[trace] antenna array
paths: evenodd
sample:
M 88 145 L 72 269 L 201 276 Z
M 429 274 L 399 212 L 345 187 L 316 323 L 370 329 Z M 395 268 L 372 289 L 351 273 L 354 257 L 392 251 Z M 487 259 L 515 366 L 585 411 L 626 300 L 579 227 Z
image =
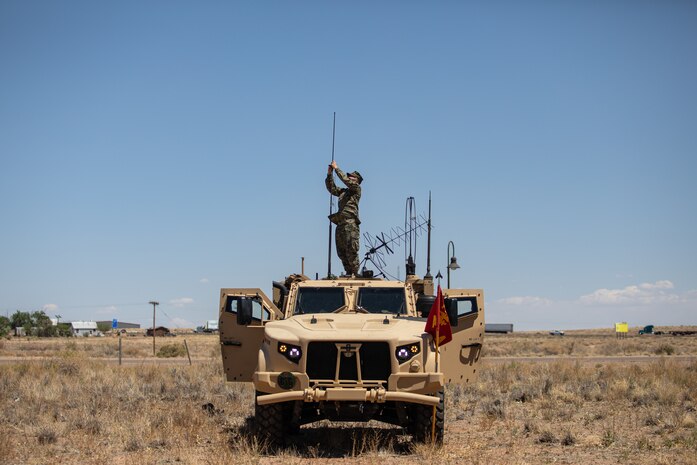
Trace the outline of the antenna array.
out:
M 374 236 L 366 232 L 363 234 L 364 246 L 367 251 L 364 256 L 363 263 L 371 262 L 379 271 L 382 275 L 388 276 L 384 269 L 387 265 L 385 258 L 386 254 L 394 254 L 393 247 L 413 244 L 414 238 L 426 233 L 428 228 L 428 218 L 423 214 L 419 214 L 410 218 L 404 227 L 398 226 Z

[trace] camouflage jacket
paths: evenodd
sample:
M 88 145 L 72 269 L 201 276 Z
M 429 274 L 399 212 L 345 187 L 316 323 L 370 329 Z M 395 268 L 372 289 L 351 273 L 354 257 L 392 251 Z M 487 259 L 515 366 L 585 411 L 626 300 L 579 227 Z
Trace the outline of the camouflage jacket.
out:
M 330 172 L 326 177 L 325 182 L 327 189 L 332 195 L 339 197 L 339 208 L 337 212 L 329 216 L 330 221 L 335 224 L 339 224 L 345 222 L 353 222 L 360 225 L 359 214 L 359 210 L 358 206 L 361 195 L 361 188 L 359 183 L 351 181 L 342 170 L 336 168 L 337 177 L 348 187 L 343 189 L 337 187 L 334 182 L 333 176 Z

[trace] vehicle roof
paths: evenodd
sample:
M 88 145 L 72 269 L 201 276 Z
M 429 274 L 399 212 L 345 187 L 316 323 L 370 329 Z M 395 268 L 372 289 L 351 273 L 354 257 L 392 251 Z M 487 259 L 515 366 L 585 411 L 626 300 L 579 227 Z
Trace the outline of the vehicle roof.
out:
M 388 287 L 393 288 L 404 288 L 407 284 L 402 281 L 390 281 L 379 279 L 368 279 L 346 278 L 336 278 L 338 279 L 326 280 L 310 280 L 302 281 L 297 283 L 297 287 L 375 287 L 384 288 Z

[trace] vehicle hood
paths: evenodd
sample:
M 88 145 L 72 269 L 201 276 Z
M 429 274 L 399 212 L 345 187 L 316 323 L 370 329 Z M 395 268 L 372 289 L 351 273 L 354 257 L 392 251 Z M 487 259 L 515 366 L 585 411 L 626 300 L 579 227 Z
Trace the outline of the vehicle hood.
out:
M 424 333 L 425 319 L 401 316 L 353 313 L 333 314 L 298 315 L 285 320 L 273 321 L 266 324 L 266 332 L 269 337 L 288 342 L 303 340 L 329 340 L 356 341 L 398 339 L 396 340 L 421 338 Z

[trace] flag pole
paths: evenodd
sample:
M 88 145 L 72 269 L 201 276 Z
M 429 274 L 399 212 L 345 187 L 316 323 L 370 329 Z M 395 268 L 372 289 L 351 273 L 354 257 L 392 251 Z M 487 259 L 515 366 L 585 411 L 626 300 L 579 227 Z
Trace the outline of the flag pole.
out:
M 440 330 L 440 322 L 442 303 L 442 297 L 441 290 L 439 284 L 438 290 L 437 301 L 438 309 L 436 319 L 436 327 L 435 350 L 436 348 L 435 357 L 435 370 L 437 374 L 439 371 L 439 352 Z M 431 444 L 435 444 L 436 415 L 437 409 L 436 405 L 433 406 L 432 419 Z
M 438 310 L 436 318 L 436 335 L 435 346 L 436 350 L 435 359 L 435 368 L 437 373 L 439 370 L 439 352 L 440 330 L 441 305 L 440 298 L 440 291 L 437 298 Z

